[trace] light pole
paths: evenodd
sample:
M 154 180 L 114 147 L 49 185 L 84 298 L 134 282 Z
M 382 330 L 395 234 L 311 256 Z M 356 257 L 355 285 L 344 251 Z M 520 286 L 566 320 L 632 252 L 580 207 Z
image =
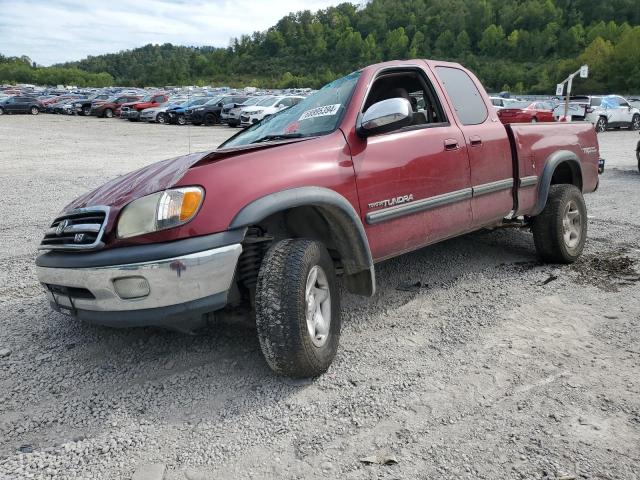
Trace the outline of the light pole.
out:
M 567 90 L 565 100 L 564 117 L 566 122 L 569 106 L 569 100 L 571 92 L 573 79 L 577 74 L 582 78 L 588 78 L 588 65 L 583 65 L 580 69 L 575 72 L 571 74 L 562 82 L 557 85 L 556 91 L 556 95 L 559 96 L 563 94 L 564 86 L 567 83 Z

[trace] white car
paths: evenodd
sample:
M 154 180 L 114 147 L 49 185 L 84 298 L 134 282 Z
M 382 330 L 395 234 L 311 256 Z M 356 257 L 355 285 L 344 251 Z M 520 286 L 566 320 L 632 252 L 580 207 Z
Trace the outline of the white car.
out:
M 165 113 L 168 108 L 178 105 L 172 102 L 168 102 L 158 106 L 145 109 L 141 111 L 139 119 L 142 121 L 151 122 L 161 123 L 162 124 L 167 123 L 168 118 Z
M 240 119 L 240 125 L 244 127 L 252 125 L 273 114 L 297 104 L 306 97 L 299 96 L 277 96 L 266 98 L 259 102 L 254 106 L 247 107 L 241 112 Z
M 496 109 L 500 109 L 507 108 L 512 104 L 520 101 L 516 99 L 515 99 L 499 97 L 490 97 L 490 99 L 493 105 Z
M 248 107 L 256 105 L 267 98 L 263 96 L 254 96 L 248 98 L 243 104 L 228 104 L 223 106 L 221 113 L 221 122 L 227 124 L 232 127 L 236 127 L 240 125 L 240 116 L 242 111 Z
M 584 120 L 590 122 L 595 125 L 596 131 L 602 132 L 609 128 L 621 127 L 625 127 L 631 130 L 640 130 L 640 109 L 633 106 L 623 97 L 615 95 L 610 95 L 606 96 L 574 97 L 570 99 L 572 103 L 577 102 L 584 104 Z

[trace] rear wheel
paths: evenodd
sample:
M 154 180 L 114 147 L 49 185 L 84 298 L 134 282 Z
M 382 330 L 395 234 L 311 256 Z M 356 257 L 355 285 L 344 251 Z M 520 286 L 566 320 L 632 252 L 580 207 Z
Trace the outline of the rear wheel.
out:
M 277 243 L 267 252 L 260 268 L 256 293 L 256 321 L 258 336 L 265 359 L 274 372 L 291 377 L 312 377 L 324 373 L 330 366 L 337 352 L 340 333 L 340 301 L 333 261 L 322 243 L 304 239 L 287 239 Z
M 211 126 L 216 124 L 220 122 L 219 121 L 216 115 L 212 113 L 209 113 L 205 115 L 204 120 L 204 124 L 207 126 Z
M 606 130 L 607 126 L 607 119 L 604 117 L 599 117 L 595 128 L 597 132 L 603 132 Z
M 551 186 L 545 208 L 540 215 L 534 218 L 532 230 L 536 249 L 542 260 L 552 263 L 573 263 L 581 254 L 586 240 L 587 230 L 587 215 L 585 202 L 581 191 L 574 185 L 561 184 Z
M 30 113 L 33 115 L 35 115 L 39 114 L 39 108 L 35 106 L 32 106 L 30 109 Z
M 109 108 L 106 108 L 104 112 L 104 117 L 108 118 L 112 118 L 113 116 L 113 110 Z
M 632 119 L 632 121 L 629 128 L 631 129 L 629 130 L 636 130 L 634 131 L 640 130 L 640 116 L 639 114 L 635 114 Z
M 4 114 L 4 110 L 1 106 L 0 108 L 0 115 L 3 115 Z
M 163 113 L 159 113 L 156 118 L 156 121 L 161 124 L 165 124 L 167 121 L 166 115 Z

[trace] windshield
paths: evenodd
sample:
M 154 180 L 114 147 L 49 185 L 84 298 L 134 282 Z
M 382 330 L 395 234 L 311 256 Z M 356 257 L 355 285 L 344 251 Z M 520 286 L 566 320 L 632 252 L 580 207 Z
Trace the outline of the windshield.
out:
M 206 102 L 204 105 L 211 105 L 216 104 L 224 97 L 218 96 L 217 96 Z
M 270 96 L 269 97 L 261 99 L 260 101 L 256 103 L 256 106 L 271 106 L 277 98 Z
M 250 106 L 258 104 L 263 98 L 264 97 L 251 97 L 241 104 L 243 106 Z
M 347 76 L 334 81 L 326 85 L 319 91 L 303 100 L 295 106 L 281 111 L 246 129 L 223 144 L 221 148 L 235 147 L 267 140 L 273 140 L 290 137 L 306 137 L 327 134 L 336 129 L 345 111 L 360 76 L 360 72 L 355 72 Z

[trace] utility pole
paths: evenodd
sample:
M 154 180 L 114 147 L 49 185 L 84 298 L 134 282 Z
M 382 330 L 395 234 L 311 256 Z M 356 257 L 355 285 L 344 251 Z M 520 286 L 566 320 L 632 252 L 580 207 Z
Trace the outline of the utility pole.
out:
M 557 85 L 556 91 L 556 95 L 559 96 L 563 94 L 564 86 L 567 83 L 567 90 L 565 98 L 564 118 L 567 119 L 569 107 L 569 100 L 571 92 L 574 77 L 578 75 L 582 78 L 588 78 L 588 65 L 583 65 L 580 69 L 575 72 L 571 74 L 562 82 Z

